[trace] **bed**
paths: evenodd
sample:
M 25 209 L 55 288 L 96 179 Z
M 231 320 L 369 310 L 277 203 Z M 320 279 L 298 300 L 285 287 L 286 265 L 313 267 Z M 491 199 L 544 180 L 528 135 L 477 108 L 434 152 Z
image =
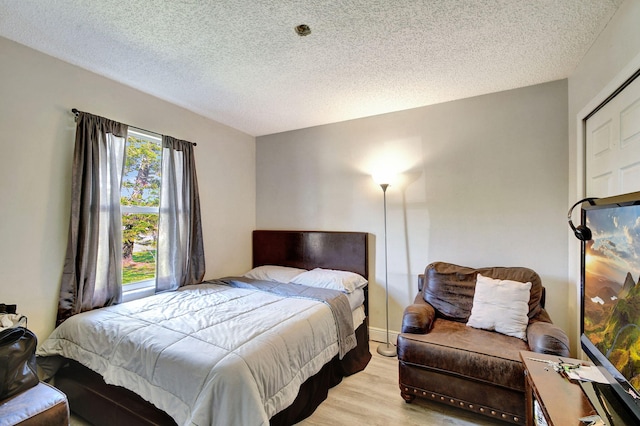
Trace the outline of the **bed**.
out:
M 217 377 L 229 376 L 224 388 L 208 378 L 206 390 L 189 388 L 195 378 L 206 376 L 206 366 L 200 366 L 200 358 L 213 357 L 219 347 L 226 347 L 227 341 L 215 341 L 213 349 L 203 346 L 200 335 L 181 351 L 197 354 L 196 361 L 183 362 L 166 348 L 158 349 L 164 358 L 153 358 L 159 372 L 174 371 L 163 380 L 169 383 L 170 395 L 164 390 L 157 390 L 135 376 L 129 387 L 160 406 L 175 393 L 180 401 L 189 400 L 183 413 L 173 405 L 167 405 L 180 424 L 255 424 L 290 425 L 308 417 L 327 396 L 328 389 L 338 384 L 343 377 L 363 370 L 371 358 L 368 347 L 367 288 L 362 288 L 363 304 L 359 309 L 365 312 L 358 317 L 353 309 L 353 345 L 347 345 L 335 336 L 340 329 L 334 308 L 325 303 L 311 301 L 305 294 L 325 291 L 309 287 L 286 284 L 273 285 L 271 289 L 256 288 L 257 282 L 235 279 L 230 282 L 211 281 L 199 286 L 197 296 L 190 289 L 140 303 L 149 313 L 151 330 L 167 331 L 153 327 L 158 315 L 166 314 L 158 307 L 171 306 L 171 298 L 190 297 L 203 305 L 206 300 L 254 300 L 257 305 L 264 304 L 263 319 L 255 323 L 266 329 L 274 329 L 278 338 L 269 340 L 258 325 L 246 326 L 241 320 L 240 305 L 219 305 L 212 312 L 209 304 L 201 309 L 208 314 L 199 319 L 189 315 L 188 324 L 205 322 L 207 333 L 214 336 L 220 335 L 211 317 L 228 315 L 233 321 L 249 328 L 256 338 L 238 337 L 227 353 L 218 357 L 227 361 L 236 358 L 249 367 L 237 372 L 232 365 L 211 375 Z M 367 233 L 303 231 L 253 231 L 253 268 L 275 265 L 314 271 L 318 268 L 352 272 L 368 279 L 368 238 Z M 55 385 L 67 394 L 72 411 L 96 425 L 127 424 L 177 424 L 173 418 L 130 390 L 120 386 L 108 385 L 100 374 L 71 359 L 65 359 L 66 366 L 58 371 L 55 377 Z M 119 383 L 110 369 L 100 370 L 101 356 L 94 356 L 91 349 L 84 348 L 74 357 L 104 373 L 110 383 Z M 148 350 L 136 348 L 127 354 L 119 356 L 141 369 L 147 369 L 149 363 L 143 361 Z M 262 375 L 275 375 L 275 380 L 286 384 L 270 393 L 275 384 L 256 385 L 251 381 L 238 380 L 244 376 Z M 286 352 L 288 357 L 280 367 L 264 366 L 262 359 L 272 351 L 276 358 Z M 137 333 L 136 318 L 118 327 L 127 336 Z M 114 313 L 108 309 L 95 313 L 99 324 L 109 322 Z M 284 295 L 283 291 L 290 291 L 289 287 L 304 288 L 304 295 L 292 298 Z M 271 319 L 277 311 L 288 312 L 297 311 L 295 318 Z M 211 412 L 192 416 L 190 411 L 204 405 Z M 332 331 L 335 341 L 329 341 L 323 330 L 333 327 Z M 311 347 L 317 347 L 316 353 L 298 353 Z M 127 317 L 128 311 L 119 309 L 118 315 Z M 158 336 L 157 332 L 146 332 L 145 336 Z M 292 338 L 285 334 L 285 329 L 291 329 Z M 253 306 L 249 311 L 263 312 Z M 149 339 L 151 348 L 158 343 Z M 231 283 L 231 289 L 221 287 Z M 335 299 L 345 303 L 342 296 Z M 118 369 L 116 378 L 123 375 Z M 176 306 L 184 306 L 181 299 Z M 172 340 L 169 332 L 165 340 Z

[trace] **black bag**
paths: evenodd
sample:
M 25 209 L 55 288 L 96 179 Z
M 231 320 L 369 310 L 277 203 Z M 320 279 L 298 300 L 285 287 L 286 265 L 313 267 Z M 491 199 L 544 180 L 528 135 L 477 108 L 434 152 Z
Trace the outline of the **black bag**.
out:
M 40 382 L 37 373 L 35 350 L 37 345 L 37 339 L 34 333 L 25 327 L 11 327 L 4 330 L 0 331 L 0 401 L 36 386 Z

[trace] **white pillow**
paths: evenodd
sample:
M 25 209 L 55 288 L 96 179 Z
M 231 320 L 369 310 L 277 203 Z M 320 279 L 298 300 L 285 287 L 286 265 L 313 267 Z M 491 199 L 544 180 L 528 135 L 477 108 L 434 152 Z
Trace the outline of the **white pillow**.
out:
M 507 335 L 526 340 L 526 330 L 529 320 L 528 316 L 531 282 L 524 283 L 515 281 L 494 279 L 478 274 L 471 313 L 467 325 L 476 328 L 491 330 Z
M 367 280 L 360 275 L 352 272 L 327 269 L 317 268 L 310 271 L 305 272 L 295 277 L 291 282 L 308 286 L 338 290 L 349 294 L 359 288 L 363 287 L 367 284 Z
M 306 272 L 306 270 L 297 268 L 288 267 L 272 265 L 264 265 L 262 266 L 256 267 L 244 274 L 244 277 L 258 280 L 273 281 L 284 283 L 290 282 L 293 278 L 302 273 Z

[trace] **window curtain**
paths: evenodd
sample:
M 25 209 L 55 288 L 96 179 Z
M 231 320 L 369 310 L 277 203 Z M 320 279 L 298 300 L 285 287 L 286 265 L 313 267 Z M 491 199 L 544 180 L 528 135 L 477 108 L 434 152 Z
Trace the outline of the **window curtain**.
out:
M 187 285 L 201 282 L 204 277 L 205 265 L 198 187 L 196 173 L 193 144 L 167 136 L 163 136 L 162 178 L 160 202 L 160 213 L 158 233 L 157 274 L 156 292 L 171 290 Z
M 72 170 L 71 212 L 68 241 L 62 277 L 57 319 L 57 324 L 78 313 L 118 303 L 121 298 L 121 262 L 122 230 L 120 206 L 120 187 L 124 164 L 125 148 L 128 126 L 108 119 L 79 111 L 76 120 L 76 136 Z

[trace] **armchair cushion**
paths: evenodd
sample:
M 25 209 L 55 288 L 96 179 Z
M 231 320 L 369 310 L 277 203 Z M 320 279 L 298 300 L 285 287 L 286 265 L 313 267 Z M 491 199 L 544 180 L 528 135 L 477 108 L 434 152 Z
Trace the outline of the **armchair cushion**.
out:
M 526 342 L 499 333 L 471 328 L 459 322 L 436 320 L 432 330 L 426 334 L 403 334 L 398 337 L 403 339 L 398 345 L 399 359 L 408 361 L 414 365 L 427 366 L 432 370 L 446 372 L 449 376 L 454 375 L 477 381 L 524 392 L 524 368 L 519 357 L 519 352 L 529 350 Z
M 521 267 L 495 267 L 474 269 L 443 262 L 435 262 L 427 265 L 422 293 L 424 300 L 432 305 L 440 316 L 452 320 L 466 323 L 471 313 L 476 284 L 477 274 L 496 279 L 517 281 L 523 283 L 532 282 L 530 293 L 528 318 L 534 318 L 542 308 L 541 303 L 543 288 L 540 278 L 536 272 L 530 269 Z

